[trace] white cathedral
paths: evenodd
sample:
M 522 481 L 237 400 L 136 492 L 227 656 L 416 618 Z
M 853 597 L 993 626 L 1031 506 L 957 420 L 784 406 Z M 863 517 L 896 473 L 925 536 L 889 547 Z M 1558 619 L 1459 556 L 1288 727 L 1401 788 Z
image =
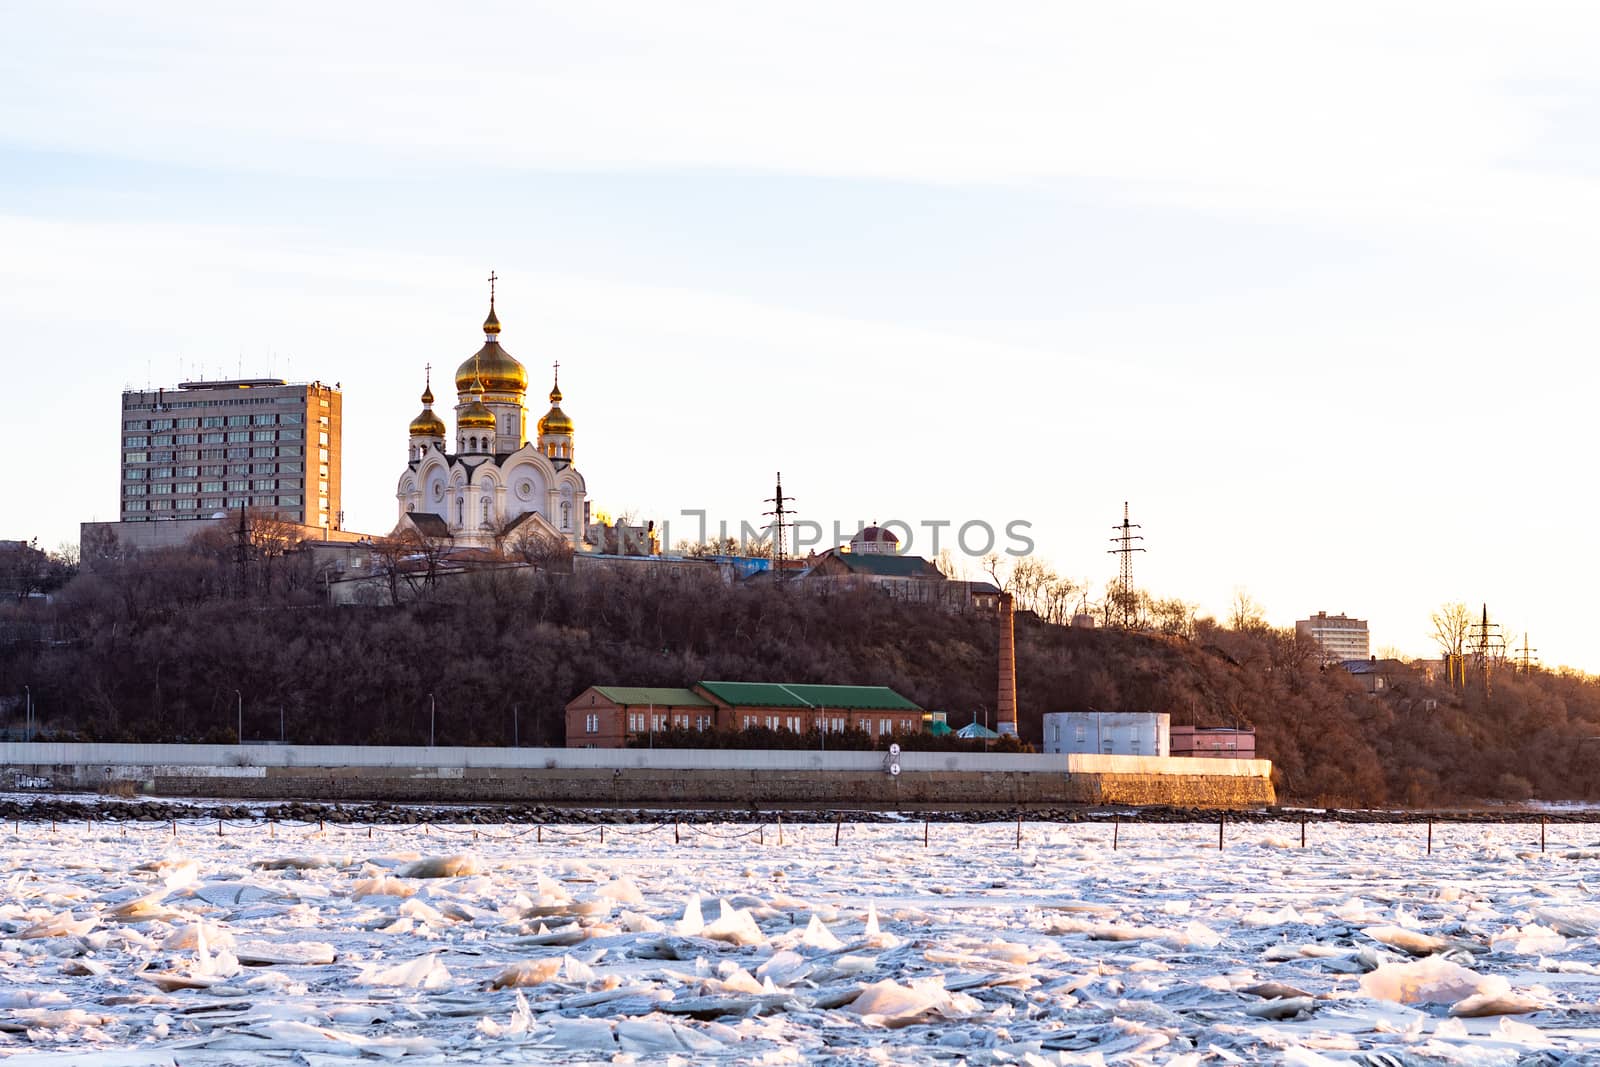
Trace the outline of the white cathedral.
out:
M 432 410 L 431 371 L 421 399 L 424 410 L 410 423 L 408 463 L 398 482 L 398 534 L 410 527 L 426 535 L 448 537 L 458 547 L 493 548 L 527 537 L 564 541 L 580 549 L 589 521 L 586 481 L 573 464 L 574 423 L 560 408 L 559 363 L 547 413 L 538 421 L 536 440 L 528 441 L 526 401 L 527 370 L 501 346 L 491 278 L 491 296 L 483 346 L 456 369 L 455 450 L 449 451 L 446 423 Z

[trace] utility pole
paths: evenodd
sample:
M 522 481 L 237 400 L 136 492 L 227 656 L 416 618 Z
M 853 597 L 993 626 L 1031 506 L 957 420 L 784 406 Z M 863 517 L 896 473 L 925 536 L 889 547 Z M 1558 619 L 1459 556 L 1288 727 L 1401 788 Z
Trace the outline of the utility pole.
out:
M 1520 653 L 1520 669 L 1523 674 L 1529 673 L 1535 661 L 1531 655 L 1538 650 L 1529 648 L 1528 635 L 1524 632 L 1523 639 L 1523 643 Z
M 242 734 L 242 695 L 240 690 L 235 690 L 236 697 L 237 725 L 236 740 L 238 744 L 242 746 L 243 741 Z
M 431 691 L 429 694 L 430 704 L 430 732 L 429 747 L 434 748 L 435 738 L 436 705 L 434 695 Z
M 33 737 L 32 718 L 33 720 L 33 707 L 31 697 L 31 686 L 24 685 L 26 697 L 25 710 L 25 741 L 32 741 Z
M 1131 627 L 1134 619 L 1134 592 L 1132 566 L 1133 553 L 1147 551 L 1134 543 L 1143 540 L 1143 536 L 1131 532 L 1143 528 L 1138 524 L 1130 524 L 1128 502 L 1124 501 L 1124 521 L 1113 529 L 1118 535 L 1109 540 L 1118 546 L 1107 553 L 1120 556 L 1119 576 L 1117 583 L 1116 602 L 1120 609 L 1120 626 L 1125 629 Z
M 785 496 L 781 481 L 781 472 L 777 472 L 775 494 L 774 498 L 767 498 L 765 502 L 773 504 L 774 510 L 763 513 L 774 520 L 769 527 L 773 532 L 772 561 L 775 579 L 780 582 L 784 580 L 786 573 L 785 565 L 788 557 L 787 540 L 788 531 L 792 526 L 793 509 L 787 506 L 793 502 L 793 498 Z

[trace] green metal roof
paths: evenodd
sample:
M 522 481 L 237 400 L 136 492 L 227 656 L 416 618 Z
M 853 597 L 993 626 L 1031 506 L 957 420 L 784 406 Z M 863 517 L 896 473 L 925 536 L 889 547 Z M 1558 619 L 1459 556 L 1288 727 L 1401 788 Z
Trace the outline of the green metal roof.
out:
M 922 711 L 918 706 L 888 687 L 876 686 L 821 685 L 790 683 L 721 682 L 708 681 L 700 683 L 700 687 L 728 705 L 747 707 L 822 707 L 844 709 Z
M 839 552 L 830 557 L 851 572 L 890 577 L 917 578 L 943 581 L 944 576 L 925 558 L 913 556 L 881 553 L 849 553 Z
M 595 686 L 594 690 L 616 704 L 630 706 L 713 706 L 710 701 L 690 689 L 670 687 Z

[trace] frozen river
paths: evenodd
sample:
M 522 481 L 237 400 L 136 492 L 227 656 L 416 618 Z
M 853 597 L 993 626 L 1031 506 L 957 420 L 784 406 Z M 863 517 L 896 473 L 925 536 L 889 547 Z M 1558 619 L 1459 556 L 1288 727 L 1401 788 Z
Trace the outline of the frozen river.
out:
M 1020 849 L 1014 824 L 934 824 L 926 847 L 921 823 L 842 825 L 774 826 L 682 825 L 584 827 L 304 826 L 198 823 L 40 825 L 25 822 L 0 834 L 6 873 L 0 891 L 0 1054 L 14 1064 L 350 1063 L 354 1059 L 466 1063 L 1208 1064 L 1600 1063 L 1599 826 L 1555 826 L 1542 853 L 1538 826 L 1438 825 L 1429 856 L 1425 825 L 1312 824 L 1303 850 L 1296 824 L 1232 825 L 1219 852 L 1216 825 L 1123 825 L 1115 852 L 1111 825 L 1025 825 Z

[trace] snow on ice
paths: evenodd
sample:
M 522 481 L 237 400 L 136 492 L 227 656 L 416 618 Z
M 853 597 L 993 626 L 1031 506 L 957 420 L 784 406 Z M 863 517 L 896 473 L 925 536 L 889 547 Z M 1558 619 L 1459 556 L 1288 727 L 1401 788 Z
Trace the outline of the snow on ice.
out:
M 1221 853 L 1210 826 L 1124 824 L 1114 853 L 1109 826 L 1031 824 L 1017 850 L 1014 825 L 936 825 L 925 849 L 920 824 L 847 824 L 788 828 L 758 843 L 741 827 L 648 827 L 529 836 L 527 827 L 377 827 L 374 841 L 364 827 L 233 827 L 223 836 L 194 827 L 21 825 L 0 836 L 0 1056 L 10 1064 L 103 1067 L 281 1062 L 317 1067 L 355 1062 L 1101 1065 L 1112 1064 L 1552 1064 L 1589 1062 L 1600 1045 L 1600 903 L 1593 898 L 1596 853 L 1577 826 L 1563 849 L 1529 848 L 1527 826 L 1452 826 L 1428 856 L 1414 826 L 1317 825 L 1305 850 L 1270 826 L 1238 826 Z

